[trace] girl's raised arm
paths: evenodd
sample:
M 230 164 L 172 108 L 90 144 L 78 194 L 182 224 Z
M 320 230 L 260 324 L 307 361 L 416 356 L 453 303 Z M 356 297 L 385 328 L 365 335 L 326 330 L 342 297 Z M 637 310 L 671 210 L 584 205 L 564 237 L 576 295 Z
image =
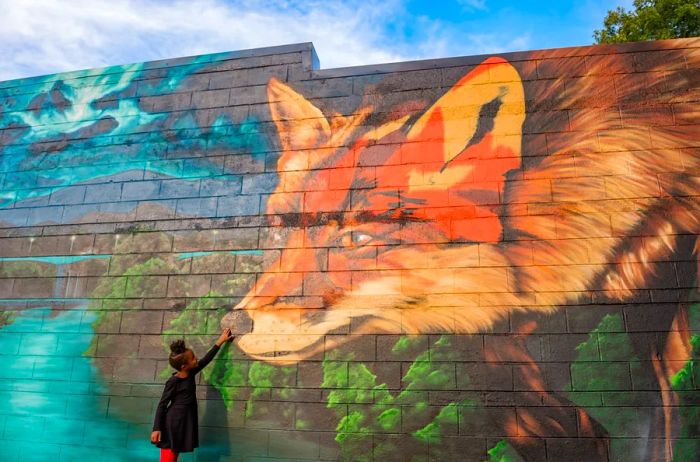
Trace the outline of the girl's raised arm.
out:
M 208 365 L 211 360 L 215 357 L 221 346 L 225 343 L 233 340 L 234 338 L 229 328 L 224 328 L 220 336 L 215 344 L 198 362 L 197 367 L 192 370 L 192 373 L 195 374 L 199 372 Z

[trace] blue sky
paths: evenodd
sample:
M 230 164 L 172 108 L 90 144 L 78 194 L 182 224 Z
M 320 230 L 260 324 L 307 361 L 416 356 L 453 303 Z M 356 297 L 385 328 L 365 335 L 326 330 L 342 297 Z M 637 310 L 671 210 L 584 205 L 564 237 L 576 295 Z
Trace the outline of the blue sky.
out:
M 328 68 L 409 60 L 592 44 L 592 30 L 601 27 L 606 11 L 620 5 L 629 9 L 633 0 L 521 1 L 491 0 L 387 0 L 381 1 L 293 0 L 0 0 L 0 80 L 80 69 L 190 55 L 311 41 L 315 46 L 323 68 Z

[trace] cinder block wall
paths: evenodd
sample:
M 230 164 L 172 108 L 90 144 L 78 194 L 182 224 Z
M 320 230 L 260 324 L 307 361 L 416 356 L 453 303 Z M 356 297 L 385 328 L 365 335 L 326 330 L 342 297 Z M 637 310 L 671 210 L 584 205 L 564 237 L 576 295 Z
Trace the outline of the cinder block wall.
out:
M 698 444 L 700 307 L 697 303 L 697 239 L 700 222 L 699 84 L 700 40 L 689 39 L 454 58 L 320 71 L 311 43 L 72 72 L 0 83 L 0 434 L 3 461 L 147 461 L 159 457 L 148 441 L 156 404 L 168 375 L 168 344 L 182 337 L 201 357 L 224 327 L 231 327 L 238 336 L 198 378 L 201 448 L 181 461 L 374 460 L 428 461 L 695 460 Z

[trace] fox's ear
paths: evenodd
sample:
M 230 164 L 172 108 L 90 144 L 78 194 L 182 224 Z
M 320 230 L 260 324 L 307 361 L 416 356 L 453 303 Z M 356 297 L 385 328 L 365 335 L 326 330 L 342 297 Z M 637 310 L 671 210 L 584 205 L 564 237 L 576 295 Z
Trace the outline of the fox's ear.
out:
M 468 148 L 490 137 L 491 145 L 489 149 L 495 157 L 520 157 L 522 124 L 525 117 L 524 93 L 521 80 L 517 71 L 508 62 L 501 58 L 489 58 L 462 78 L 415 122 L 408 134 L 408 140 L 420 142 L 439 142 L 442 146 L 441 159 L 430 159 L 434 162 L 443 162 L 445 167 Z M 503 152 L 504 148 L 511 151 L 510 155 Z
M 312 149 L 326 142 L 330 136 L 331 130 L 327 120 L 320 110 L 301 95 L 288 86 L 273 77 L 268 83 L 267 92 L 269 105 L 272 117 L 278 131 L 282 148 L 286 151 L 291 150 Z
M 420 116 L 407 133 L 408 143 L 401 149 L 401 159 L 408 164 L 419 166 L 408 172 L 403 201 L 422 205 L 427 209 L 434 208 L 442 211 L 433 218 L 433 225 L 453 240 L 481 242 L 497 242 L 501 237 L 502 227 L 497 208 L 503 201 L 502 191 L 508 172 L 520 167 L 522 130 L 525 114 L 524 92 L 519 74 L 508 62 L 500 58 L 489 58 L 462 78 L 434 104 Z

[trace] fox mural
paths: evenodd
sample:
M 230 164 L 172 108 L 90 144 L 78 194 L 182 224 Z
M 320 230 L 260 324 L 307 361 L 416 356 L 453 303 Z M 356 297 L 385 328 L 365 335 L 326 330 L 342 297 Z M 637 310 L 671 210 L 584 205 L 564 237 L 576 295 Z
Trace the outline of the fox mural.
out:
M 562 139 L 541 134 L 523 138 L 526 119 L 540 116 L 529 112 L 521 73 L 504 58 L 487 59 L 466 74 L 426 109 L 400 108 L 385 114 L 387 120 L 377 123 L 373 103 L 362 104 L 351 116 L 327 116 L 295 89 L 273 78 L 267 88 L 270 110 L 279 135 L 282 152 L 277 164 L 280 181 L 266 206 L 281 253 L 258 277 L 250 292 L 221 323 L 233 328 L 249 317 L 253 328 L 240 337 L 237 346 L 253 358 L 284 364 L 305 360 L 364 334 L 478 333 L 488 331 L 516 313 L 550 314 L 599 292 L 612 301 L 622 302 L 644 289 L 657 272 L 656 266 L 679 251 L 685 261 L 695 259 L 700 221 L 697 207 L 691 199 L 700 189 L 698 178 L 688 173 L 699 168 L 699 154 L 692 150 L 683 156 L 681 167 L 669 174 L 669 165 L 677 165 L 679 151 L 654 147 L 688 146 L 696 130 L 658 131 L 652 147 L 645 121 L 613 131 L 605 107 L 553 121 L 533 120 L 530 125 L 545 125 L 543 132 L 557 132 L 570 124 L 579 128 Z M 605 430 L 580 408 L 572 426 L 564 414 L 568 401 L 546 391 L 536 362 L 522 345 L 504 338 L 504 342 L 485 354 L 486 362 L 514 362 L 533 393 L 533 401 L 518 409 L 520 422 L 504 422 L 510 441 L 525 458 L 531 437 L 577 435 L 598 441 L 585 456 L 578 447 L 578 456 L 586 460 L 606 459 Z M 658 446 L 650 451 L 656 461 L 671 458 L 663 438 L 670 440 L 677 426 L 670 381 L 690 356 L 690 345 L 684 310 L 657 315 L 668 335 L 640 347 L 653 364 L 665 411 L 653 428 Z M 538 97 L 563 99 L 563 107 L 573 107 L 598 92 L 606 77 L 594 77 L 611 63 L 603 59 L 587 72 L 592 76 L 568 82 L 562 95 L 556 80 Z M 619 100 L 646 90 L 644 82 L 622 82 L 616 90 Z M 549 414 L 539 420 L 527 409 L 543 401 Z M 685 87 L 683 78 L 671 75 L 667 85 Z M 535 328 L 531 322 L 515 328 L 523 333 Z M 615 199 L 633 202 L 621 210 Z
M 6 460 L 129 460 L 152 460 L 155 453 L 148 440 L 158 393 L 169 374 L 168 344 L 177 337 L 202 355 L 223 326 L 238 336 L 200 377 L 201 448 L 180 460 L 327 460 L 372 461 L 484 460 L 494 462 L 557 460 L 691 461 L 700 450 L 699 417 L 700 296 L 698 290 L 700 159 L 698 140 L 698 40 L 688 39 L 604 47 L 585 47 L 335 70 L 317 70 L 311 44 L 192 57 L 0 82 L 0 348 L 9 365 L 0 372 L 0 439 Z

